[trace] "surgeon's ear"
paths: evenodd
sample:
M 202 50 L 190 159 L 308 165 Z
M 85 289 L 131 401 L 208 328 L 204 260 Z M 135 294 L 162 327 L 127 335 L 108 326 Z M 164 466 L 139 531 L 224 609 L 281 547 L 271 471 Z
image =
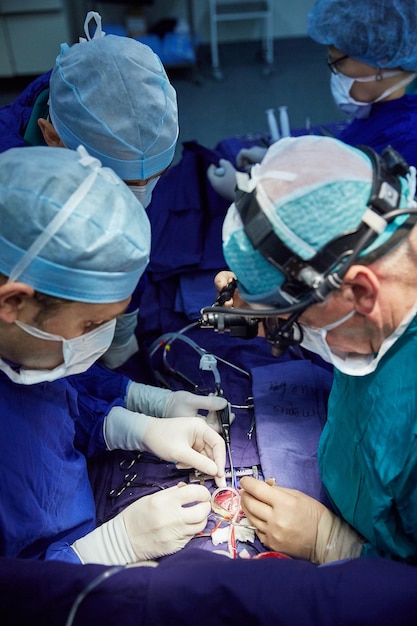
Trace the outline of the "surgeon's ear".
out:
M 41 131 L 45 141 L 48 146 L 53 147 L 64 147 L 63 143 L 51 122 L 43 118 L 38 118 L 38 125 Z
M 343 281 L 349 288 L 354 300 L 356 312 L 363 315 L 369 315 L 373 310 L 377 301 L 380 289 L 380 284 L 378 279 L 374 272 L 369 267 L 361 265 L 353 265 L 348 271 Z
M 12 323 L 16 320 L 18 313 L 27 297 L 32 297 L 34 293 L 34 289 L 26 284 L 17 282 L 0 284 L 0 319 L 8 323 Z

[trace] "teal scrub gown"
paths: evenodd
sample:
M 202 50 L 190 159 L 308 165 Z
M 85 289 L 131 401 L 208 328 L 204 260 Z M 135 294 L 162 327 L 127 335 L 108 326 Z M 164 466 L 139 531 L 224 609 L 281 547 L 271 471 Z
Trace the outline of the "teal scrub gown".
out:
M 319 464 L 323 483 L 336 509 L 366 540 L 361 556 L 376 555 L 417 563 L 417 317 L 415 317 L 404 333 L 381 360 L 374 372 L 365 376 L 348 376 L 336 370 L 329 401 L 328 420 L 322 434 L 319 446 Z

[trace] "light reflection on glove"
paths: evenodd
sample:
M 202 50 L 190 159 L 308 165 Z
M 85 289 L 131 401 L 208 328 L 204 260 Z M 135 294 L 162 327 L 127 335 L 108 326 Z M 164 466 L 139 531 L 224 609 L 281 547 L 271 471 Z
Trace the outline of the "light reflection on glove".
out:
M 219 159 L 219 166 L 212 164 L 208 167 L 207 174 L 208 180 L 215 191 L 224 198 L 232 202 L 234 199 L 236 184 L 236 170 L 230 161 L 223 159 Z
M 199 485 L 187 485 L 181 484 L 142 498 L 132 503 L 122 512 L 112 519 L 77 541 L 71 546 L 83 563 L 97 563 L 109 565 L 116 565 L 151 559 L 174 553 L 184 547 L 194 536 L 205 528 L 210 510 L 210 493 L 206 487 Z
M 283 552 L 292 556 L 309 560 L 315 563 L 325 563 L 346 558 L 354 558 L 359 557 L 364 539 L 345 522 L 332 513 L 321 503 L 300 491 L 273 486 L 250 477 L 243 477 L 240 482 L 242 488 L 241 497 L 241 505 L 250 522 L 257 530 L 257 534 L 263 544 L 276 551 Z

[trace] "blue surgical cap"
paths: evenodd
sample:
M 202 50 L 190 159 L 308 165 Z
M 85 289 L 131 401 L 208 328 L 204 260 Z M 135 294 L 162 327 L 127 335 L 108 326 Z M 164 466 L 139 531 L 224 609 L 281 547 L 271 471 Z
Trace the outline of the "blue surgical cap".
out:
M 333 46 L 351 57 L 374 67 L 388 68 L 399 67 L 409 71 L 417 71 L 417 0 L 316 0 L 313 8 L 308 17 L 308 34 L 319 43 Z
M 69 46 L 64 44 L 54 66 L 50 81 L 50 114 L 52 123 L 66 147 L 74 149 L 81 144 L 105 166 L 110 167 L 124 180 L 145 180 L 167 168 L 173 160 L 178 133 L 178 119 L 176 93 L 167 76 L 159 57 L 147 46 L 131 38 L 107 34 Z
M 0 154 L 0 272 L 13 280 L 18 280 L 45 294 L 70 300 L 92 303 L 108 303 L 119 302 L 131 296 L 148 263 L 150 248 L 150 226 L 145 210 L 129 189 L 111 169 L 105 168 L 82 147 L 76 150 L 43 146 L 12 149 Z
M 262 162 L 253 168 L 248 185 L 256 190 L 256 198 L 277 236 L 288 248 L 305 260 L 309 260 L 330 241 L 347 231 L 354 230 L 361 224 L 373 187 L 373 171 L 370 159 L 365 153 L 333 138 L 308 135 L 296 138 L 285 138 L 273 144 L 268 150 Z M 226 261 L 239 280 L 239 289 L 246 300 L 251 303 L 259 302 L 269 305 L 286 305 L 293 300 L 279 289 L 285 280 L 285 275 L 264 258 L 260 252 L 253 247 L 245 232 L 244 227 L 234 203 L 228 211 L 223 228 L 223 248 Z M 375 245 L 381 246 L 399 225 L 393 221 L 376 240 Z M 413 192 L 409 190 L 408 181 L 403 179 L 401 206 L 408 206 Z

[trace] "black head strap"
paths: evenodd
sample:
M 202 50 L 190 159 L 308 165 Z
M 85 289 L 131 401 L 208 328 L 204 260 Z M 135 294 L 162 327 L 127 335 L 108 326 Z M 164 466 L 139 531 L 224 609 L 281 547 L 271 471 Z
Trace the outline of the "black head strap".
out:
M 348 256 L 350 256 L 358 243 L 368 231 L 373 233 L 368 223 L 361 222 L 357 229 L 344 233 L 330 241 L 313 257 L 306 261 L 292 251 L 275 233 L 269 220 L 261 208 L 256 197 L 256 189 L 248 193 L 237 191 L 235 204 L 243 222 L 246 234 L 251 243 L 263 256 L 268 261 L 288 278 L 281 289 L 296 297 L 300 297 L 309 290 L 317 277 L 327 275 Z M 370 157 L 373 167 L 373 187 L 367 207 L 382 217 L 398 208 L 401 196 L 401 183 L 398 176 L 405 176 L 409 169 L 407 164 L 398 153 L 389 147 L 379 156 L 370 147 L 358 147 Z M 361 259 L 362 262 L 369 262 L 382 255 L 399 240 L 403 238 L 417 221 L 417 215 L 412 215 L 385 245 L 372 254 L 372 258 Z M 366 248 L 380 234 L 376 231 L 373 237 L 368 238 Z

